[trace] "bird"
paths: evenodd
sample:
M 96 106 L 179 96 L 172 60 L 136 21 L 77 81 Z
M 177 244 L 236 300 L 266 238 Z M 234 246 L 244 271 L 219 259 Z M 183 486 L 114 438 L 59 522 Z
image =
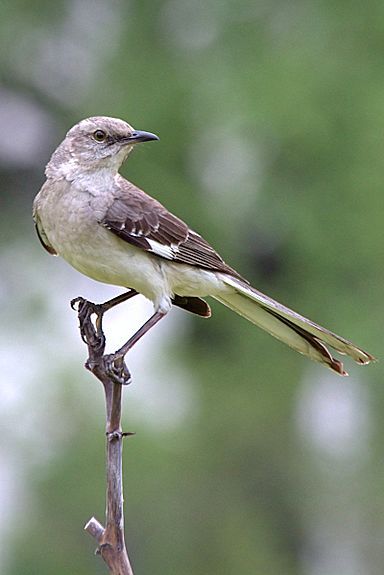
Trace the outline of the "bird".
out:
M 110 368 L 114 373 L 129 349 L 169 312 L 173 304 L 202 317 L 210 317 L 212 311 L 204 298 L 210 296 L 297 351 L 327 367 L 339 375 L 348 375 L 341 360 L 334 356 L 334 351 L 350 357 L 358 364 L 367 364 L 375 360 L 373 356 L 346 339 L 317 324 L 254 288 L 250 283 L 224 261 L 214 248 L 199 234 L 155 199 L 119 174 L 119 169 L 137 144 L 160 139 L 151 132 L 136 130 L 124 120 L 105 116 L 94 116 L 80 121 L 69 130 L 62 142 L 53 153 L 45 169 L 46 180 L 33 201 L 33 217 L 38 236 L 43 246 L 50 254 L 60 256 L 78 271 L 94 280 L 128 289 L 125 293 L 111 300 L 99 308 L 102 312 L 140 293 L 153 303 L 154 312 L 147 322 L 114 354 Z

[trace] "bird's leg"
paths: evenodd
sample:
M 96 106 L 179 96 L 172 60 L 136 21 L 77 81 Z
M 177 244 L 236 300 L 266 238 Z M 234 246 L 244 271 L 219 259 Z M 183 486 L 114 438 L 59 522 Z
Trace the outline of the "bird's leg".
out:
M 125 363 L 124 358 L 130 349 L 154 326 L 166 315 L 164 312 L 157 311 L 152 315 L 126 343 L 113 354 L 105 355 L 103 359 L 106 370 L 112 379 L 117 383 L 122 385 L 126 385 L 130 383 L 131 377 L 128 369 Z
M 117 305 L 126 301 L 137 294 L 136 290 L 130 289 L 129 291 L 119 295 L 101 304 L 96 304 L 81 297 L 77 297 L 71 301 L 71 306 L 73 310 L 77 306 L 81 337 L 88 347 L 92 349 L 93 355 L 100 358 L 104 352 L 105 344 L 105 338 L 102 327 L 102 321 L 104 313 Z M 95 325 L 92 323 L 92 315 L 96 315 Z

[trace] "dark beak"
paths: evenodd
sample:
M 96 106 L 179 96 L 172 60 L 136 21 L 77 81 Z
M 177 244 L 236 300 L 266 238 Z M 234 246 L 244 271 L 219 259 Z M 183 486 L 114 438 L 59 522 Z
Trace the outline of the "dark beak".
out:
M 144 131 L 136 130 L 134 131 L 133 131 L 131 135 L 123 139 L 124 142 L 128 144 L 134 144 L 149 141 L 155 140 L 159 140 L 158 136 L 152 133 Z

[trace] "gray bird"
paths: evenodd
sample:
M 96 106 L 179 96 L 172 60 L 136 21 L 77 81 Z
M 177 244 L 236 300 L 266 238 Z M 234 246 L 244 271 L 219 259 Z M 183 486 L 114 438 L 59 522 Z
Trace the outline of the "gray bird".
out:
M 80 272 L 97 281 L 129 288 L 128 292 L 105 304 L 104 311 L 139 292 L 154 303 L 154 314 L 114 356 L 115 367 L 134 344 L 153 326 L 170 311 L 172 303 L 204 317 L 211 316 L 210 307 L 201 297 L 211 296 L 297 351 L 326 366 L 341 375 L 347 375 L 342 362 L 332 356 L 327 346 L 349 356 L 359 364 L 368 364 L 374 357 L 350 342 L 313 322 L 258 291 L 223 261 L 216 251 L 196 232 L 157 201 L 120 175 L 118 171 L 136 144 L 159 139 L 156 135 L 135 129 L 123 120 L 107 117 L 91 117 L 80 122 L 73 127 L 53 154 L 46 168 L 46 181 L 34 200 L 33 215 L 38 235 L 43 245 L 50 254 L 59 255 Z

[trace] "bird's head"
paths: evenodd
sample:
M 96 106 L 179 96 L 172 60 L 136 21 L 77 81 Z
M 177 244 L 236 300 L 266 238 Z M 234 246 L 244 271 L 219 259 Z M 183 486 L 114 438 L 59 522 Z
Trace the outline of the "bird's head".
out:
M 63 141 L 54 153 L 47 167 L 47 176 L 51 171 L 71 172 L 77 169 L 85 171 L 101 169 L 109 169 L 116 172 L 136 144 L 143 142 L 159 139 L 156 135 L 148 132 L 136 130 L 126 122 L 120 119 L 102 116 L 97 116 L 82 120 L 70 129 Z

